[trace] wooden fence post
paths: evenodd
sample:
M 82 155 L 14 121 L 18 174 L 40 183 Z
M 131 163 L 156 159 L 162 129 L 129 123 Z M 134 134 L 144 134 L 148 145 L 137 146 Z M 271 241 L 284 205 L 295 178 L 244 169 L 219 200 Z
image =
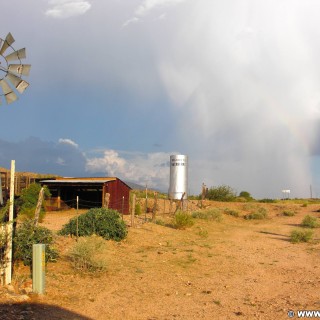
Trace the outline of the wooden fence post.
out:
M 135 208 L 136 200 L 136 196 L 137 195 L 133 194 L 132 200 L 132 204 L 131 219 L 131 227 L 134 227 L 134 222 Z
M 35 211 L 35 218 L 34 223 L 37 228 L 40 213 L 41 209 L 41 207 L 43 200 L 44 192 L 44 188 L 43 186 L 40 190 L 37 204 Z
M 154 222 L 156 217 L 157 203 L 157 192 L 154 193 L 154 199 L 155 197 L 154 201 L 154 205 L 152 213 L 152 222 Z

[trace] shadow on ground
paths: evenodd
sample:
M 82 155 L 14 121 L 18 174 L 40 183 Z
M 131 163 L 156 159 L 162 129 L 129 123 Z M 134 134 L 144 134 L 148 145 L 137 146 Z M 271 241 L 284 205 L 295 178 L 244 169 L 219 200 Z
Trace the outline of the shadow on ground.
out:
M 272 238 L 284 241 L 289 241 L 290 243 L 290 237 L 287 235 L 279 234 L 271 232 L 263 231 L 259 231 L 259 233 L 270 235 L 272 235 L 276 237 L 272 237 Z
M 51 305 L 35 303 L 15 303 L 11 304 L 10 303 L 6 304 L 0 304 L 0 320 L 13 320 L 22 319 L 29 320 L 33 319 L 50 320 L 92 320 L 92 319 L 73 312 L 60 307 Z

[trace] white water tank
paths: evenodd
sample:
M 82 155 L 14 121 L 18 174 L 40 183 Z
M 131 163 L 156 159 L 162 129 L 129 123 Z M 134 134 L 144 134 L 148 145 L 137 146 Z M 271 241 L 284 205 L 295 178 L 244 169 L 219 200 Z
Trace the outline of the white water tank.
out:
M 181 199 L 184 193 L 183 199 L 187 199 L 188 187 L 188 156 L 184 155 L 170 155 L 170 184 L 168 193 L 169 199 Z

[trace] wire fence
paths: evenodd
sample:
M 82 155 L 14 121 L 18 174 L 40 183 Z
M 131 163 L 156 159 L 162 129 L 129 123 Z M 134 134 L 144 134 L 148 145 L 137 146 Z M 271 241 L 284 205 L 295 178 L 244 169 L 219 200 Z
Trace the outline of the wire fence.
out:
M 185 200 L 181 202 L 180 200 L 171 200 L 163 198 L 158 199 L 156 193 L 152 196 L 149 195 L 147 198 L 136 198 L 134 211 L 136 215 L 152 214 L 163 215 L 167 215 L 174 214 L 179 209 L 186 211 L 192 211 L 198 209 L 199 207 L 198 201 L 190 200 Z M 95 201 L 81 198 L 81 197 L 65 200 L 53 197 L 44 201 L 46 211 L 55 211 L 68 210 L 72 208 L 87 209 L 102 207 L 102 201 Z M 132 210 L 132 201 L 133 195 L 130 195 L 129 199 L 120 198 L 110 201 L 109 208 L 114 209 L 123 214 L 131 214 Z

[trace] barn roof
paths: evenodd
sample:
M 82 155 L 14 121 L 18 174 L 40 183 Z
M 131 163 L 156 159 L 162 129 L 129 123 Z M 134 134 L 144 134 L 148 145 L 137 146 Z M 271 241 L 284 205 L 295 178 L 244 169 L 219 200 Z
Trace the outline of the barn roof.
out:
M 63 183 L 64 184 L 81 183 L 88 184 L 102 184 L 110 181 L 114 181 L 117 179 L 115 178 L 109 178 L 105 177 L 103 178 L 62 178 L 46 180 L 42 180 L 41 183 L 50 183 L 55 184 L 53 183 L 59 184 Z
M 55 179 L 41 180 L 40 183 L 44 184 L 48 184 L 55 185 L 53 184 L 60 185 L 73 185 L 77 184 L 90 185 L 99 185 L 112 181 L 120 180 L 122 182 L 126 185 L 131 189 L 131 187 L 121 180 L 115 177 L 82 177 L 78 178 L 59 178 Z

